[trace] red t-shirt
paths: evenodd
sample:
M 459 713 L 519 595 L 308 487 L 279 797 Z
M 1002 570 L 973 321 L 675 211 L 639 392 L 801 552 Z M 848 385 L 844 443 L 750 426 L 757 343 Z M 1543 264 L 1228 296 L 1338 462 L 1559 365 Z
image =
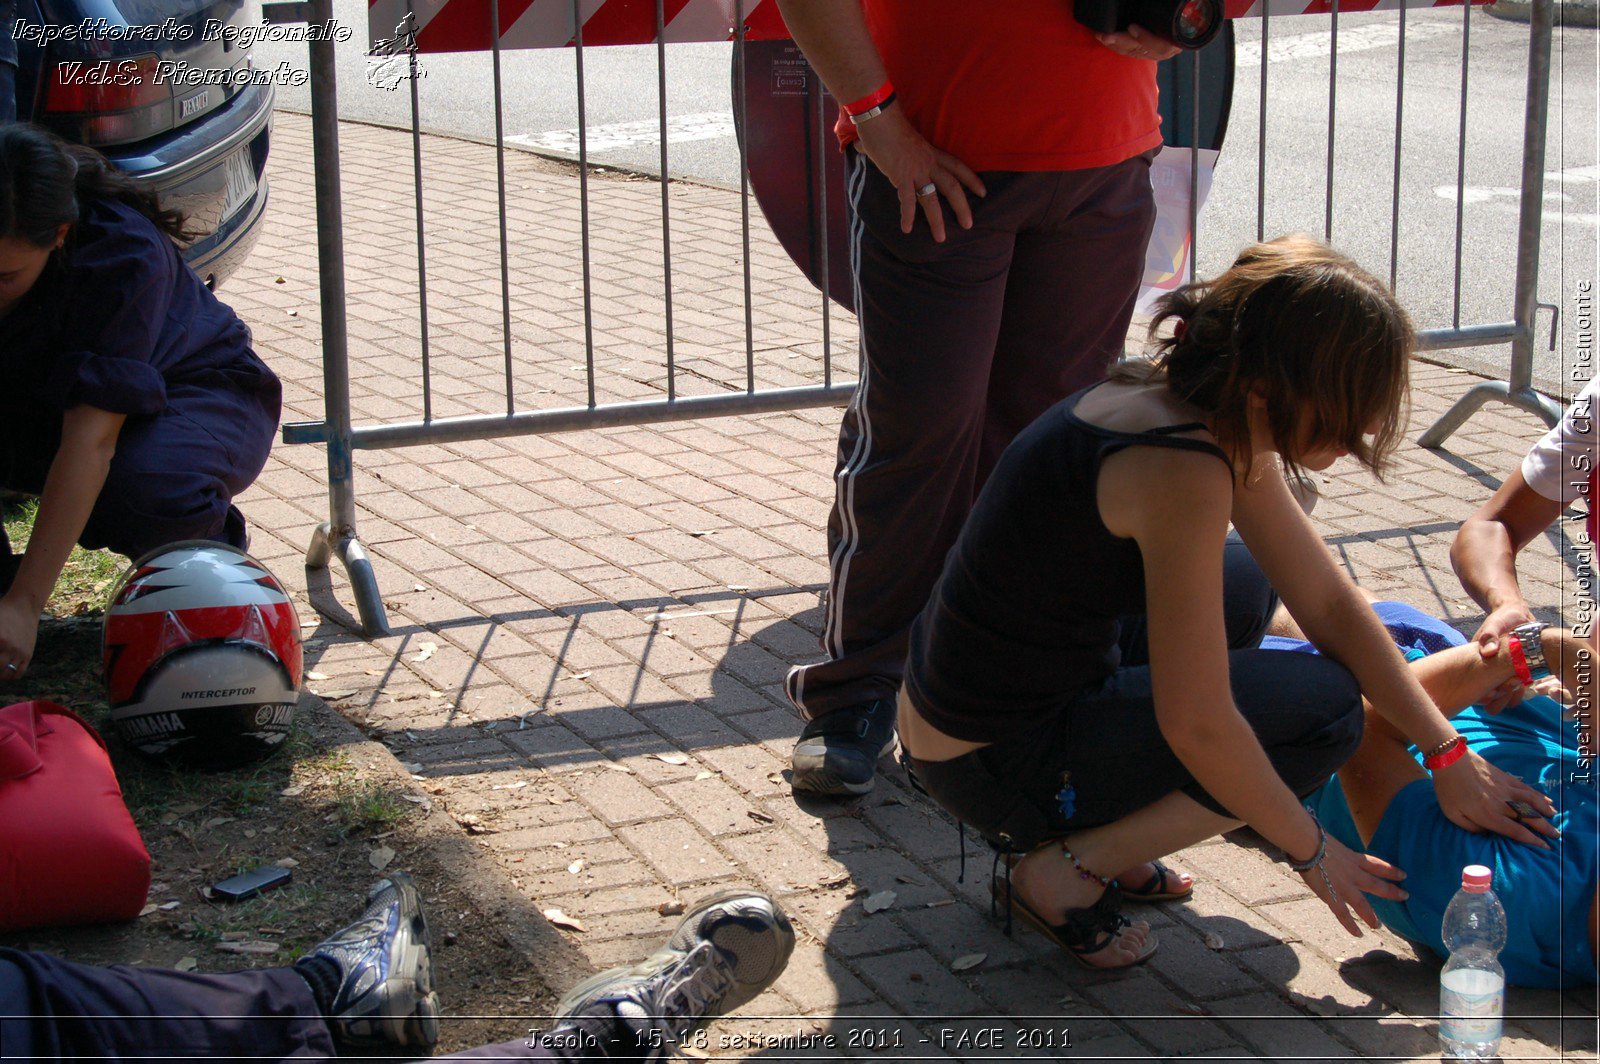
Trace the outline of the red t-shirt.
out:
M 1162 144 L 1154 62 L 1126 58 L 1105 47 L 1072 16 L 1072 0 L 1009 0 L 996 4 L 959 0 L 863 0 L 868 26 L 896 91 L 896 104 L 922 136 L 976 170 L 1070 170 L 1112 165 Z M 836 129 L 842 146 L 856 140 L 855 128 L 841 111 Z

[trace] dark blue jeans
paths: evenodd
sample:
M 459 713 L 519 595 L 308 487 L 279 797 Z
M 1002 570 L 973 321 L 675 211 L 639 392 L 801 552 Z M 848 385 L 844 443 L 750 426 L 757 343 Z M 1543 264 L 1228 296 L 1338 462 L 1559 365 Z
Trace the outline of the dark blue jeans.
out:
M 100 967 L 79 964 L 42 954 L 0 949 L 0 1052 L 9 1060 L 159 1058 L 166 1061 L 188 1058 L 252 1060 L 326 1059 L 335 1056 L 334 1042 L 306 982 L 289 967 L 211 974 L 121 966 Z M 525 1038 L 451 1055 L 448 1059 L 579 1061 L 616 1058 L 587 1056 L 561 1036 L 569 1027 L 529 1045 Z
M 1111 823 L 1179 789 L 1213 812 L 1232 815 L 1200 786 L 1165 742 L 1156 719 L 1143 617 L 1124 620 L 1121 644 L 1123 665 L 1100 687 L 1067 701 L 1023 735 L 941 763 L 906 758 L 916 782 L 942 807 L 1002 850 L 1021 852 L 1069 832 Z M 1241 541 L 1229 538 L 1225 566 L 1225 614 L 1230 652 L 1230 678 L 1234 700 L 1284 782 L 1300 797 L 1318 789 L 1354 752 L 1363 731 L 1360 691 L 1351 673 L 1330 659 L 1256 649 L 1277 605 L 1277 596 Z

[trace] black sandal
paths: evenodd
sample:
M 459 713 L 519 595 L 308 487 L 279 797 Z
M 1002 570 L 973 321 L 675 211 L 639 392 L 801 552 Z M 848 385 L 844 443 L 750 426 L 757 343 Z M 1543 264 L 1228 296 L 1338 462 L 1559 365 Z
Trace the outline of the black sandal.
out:
M 1139 956 L 1123 965 L 1103 966 L 1090 963 L 1089 958 L 1110 947 L 1115 941 L 1120 931 L 1132 923 L 1121 911 L 1119 889 L 1113 884 L 1092 907 L 1068 910 L 1064 922 L 1051 925 L 1013 891 L 1007 878 L 992 881 L 992 892 L 1000 905 L 1064 949 L 1086 969 L 1109 971 L 1143 964 L 1156 952 L 1157 944 L 1153 937 L 1146 940 L 1146 948 Z
M 1175 882 L 1177 874 L 1160 860 L 1156 859 L 1150 862 L 1155 867 L 1155 873 L 1138 888 L 1131 887 L 1120 879 L 1116 881 L 1123 898 L 1131 902 L 1141 902 L 1148 903 L 1172 900 L 1176 901 L 1187 900 L 1192 896 L 1194 887 L 1192 880 L 1187 890 L 1173 891 L 1168 888 L 1169 876 Z

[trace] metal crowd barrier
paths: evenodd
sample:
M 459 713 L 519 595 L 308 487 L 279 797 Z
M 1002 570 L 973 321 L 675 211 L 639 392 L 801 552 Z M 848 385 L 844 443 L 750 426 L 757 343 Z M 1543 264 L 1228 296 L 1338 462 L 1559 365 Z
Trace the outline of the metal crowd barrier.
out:
M 856 382 L 833 380 L 832 276 L 842 267 L 838 249 L 830 250 L 827 181 L 814 182 L 822 218 L 810 274 L 821 292 L 817 323 L 822 345 L 821 383 L 759 388 L 752 326 L 751 221 L 746 135 L 740 138 L 742 270 L 745 362 L 744 385 L 709 394 L 680 395 L 680 367 L 674 340 L 673 212 L 670 197 L 665 0 L 655 0 L 661 201 L 665 383 L 660 397 L 618 402 L 597 401 L 592 276 L 590 161 L 585 108 L 584 21 L 578 0 L 572 0 L 570 24 L 578 92 L 578 167 L 586 402 L 556 409 L 525 409 L 518 400 L 512 332 L 499 0 L 488 0 L 487 49 L 491 55 L 496 125 L 495 150 L 498 198 L 504 413 L 436 416 L 430 352 L 426 217 L 413 36 L 410 79 L 422 405 L 421 420 L 356 426 L 352 422 L 334 43 L 330 39 L 309 42 L 326 416 L 321 421 L 285 425 L 284 442 L 326 444 L 331 519 L 317 528 L 307 556 L 307 569 L 323 568 L 336 557 L 349 573 L 364 635 L 385 635 L 389 628 L 377 582 L 358 535 L 353 468 L 354 451 L 803 409 L 848 403 Z M 1511 343 L 1507 380 L 1479 383 L 1418 440 L 1423 447 L 1437 447 L 1490 398 L 1510 403 L 1554 423 L 1561 410 L 1531 388 L 1552 40 L 1552 0 L 1532 0 L 1515 272 L 1510 321 L 1461 324 L 1462 219 L 1467 121 L 1467 46 L 1474 14 L 1470 3 L 1462 7 L 1462 78 L 1456 182 L 1455 297 L 1452 325 L 1420 332 L 1420 347 L 1426 350 Z M 1261 48 L 1256 237 L 1265 234 L 1269 147 L 1267 45 L 1293 0 L 1260 0 Z M 1391 195 L 1390 282 L 1396 281 L 1400 242 L 1401 127 L 1405 111 L 1405 6 L 1398 8 L 1399 55 L 1395 91 L 1394 179 Z M 1324 236 L 1334 236 L 1339 0 L 1331 0 L 1333 43 L 1329 75 Z M 272 23 L 322 23 L 333 18 L 332 0 L 264 3 L 263 18 Z M 736 84 L 743 74 L 748 25 L 745 11 L 772 0 L 719 0 L 731 7 Z M 1177 76 L 1188 81 L 1185 120 L 1195 138 L 1205 123 L 1201 111 L 1201 63 L 1191 62 Z M 1199 233 L 1199 166 L 1193 166 L 1188 195 L 1188 277 L 1194 275 Z M 817 98 L 814 119 L 824 137 L 832 114 Z

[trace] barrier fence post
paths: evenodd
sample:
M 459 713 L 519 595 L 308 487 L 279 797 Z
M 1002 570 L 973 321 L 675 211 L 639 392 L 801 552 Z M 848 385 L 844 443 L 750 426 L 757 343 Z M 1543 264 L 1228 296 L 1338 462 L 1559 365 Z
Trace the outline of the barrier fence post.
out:
M 1532 389 L 1532 355 L 1538 306 L 1537 287 L 1543 216 L 1543 197 L 1552 41 L 1553 0 L 1532 0 L 1516 273 L 1514 291 L 1514 328 L 1511 363 L 1506 381 L 1486 381 L 1475 385 L 1418 439 L 1420 447 L 1437 448 L 1490 399 L 1497 399 L 1541 417 L 1551 427 L 1561 418 L 1561 406 Z
M 363 635 L 370 639 L 389 634 L 388 622 L 371 564 L 356 535 L 342 216 L 339 165 L 337 84 L 334 40 L 316 39 L 309 42 L 314 166 L 324 377 L 325 428 L 329 482 L 330 520 L 316 528 L 306 556 L 307 570 L 323 569 L 335 555 L 344 565 L 356 598 Z M 305 0 L 263 4 L 263 20 L 271 23 L 331 24 L 333 17 L 333 0 Z

